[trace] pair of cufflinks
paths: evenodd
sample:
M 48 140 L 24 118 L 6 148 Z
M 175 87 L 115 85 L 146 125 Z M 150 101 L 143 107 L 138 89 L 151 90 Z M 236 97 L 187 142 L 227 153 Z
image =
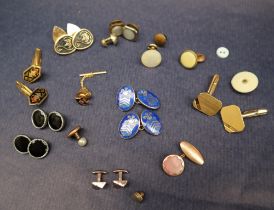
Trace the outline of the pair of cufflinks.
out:
M 215 74 L 212 79 L 211 83 L 207 92 L 203 92 L 198 95 L 194 100 L 192 104 L 194 108 L 203 113 L 209 116 L 211 116 L 215 115 L 220 111 L 221 116 L 225 130 L 230 133 L 242 132 L 243 131 L 245 127 L 244 118 L 258 116 L 267 114 L 268 110 L 263 108 L 261 109 L 257 109 L 246 111 L 242 113 L 239 107 L 235 105 L 231 105 L 223 107 L 221 101 L 213 96 L 213 92 L 214 93 L 216 88 L 219 81 L 219 75 Z
M 33 56 L 31 65 L 26 69 L 23 72 L 23 80 L 29 83 L 33 83 L 37 81 L 42 75 L 42 69 L 41 65 L 42 61 L 42 53 L 41 49 L 37 48 L 36 48 Z M 22 83 L 18 81 L 16 81 L 16 85 L 20 92 L 29 98 L 28 99 L 29 105 L 39 105 L 43 103 L 46 99 L 48 97 L 48 93 L 46 89 L 44 88 L 37 88 L 33 91 L 28 87 Z
M 107 184 L 107 182 L 103 181 L 103 175 L 107 174 L 107 172 L 102 170 L 98 170 L 91 172 L 96 175 L 96 181 L 94 181 L 92 182 L 92 186 L 96 189 L 103 189 Z M 123 169 L 117 169 L 112 172 L 118 174 L 118 179 L 113 181 L 114 186 L 124 188 L 128 183 L 128 181 L 123 179 L 123 174 L 128 173 L 128 171 Z
M 54 43 L 54 51 L 58 54 L 63 55 L 67 55 L 72 53 L 76 51 L 77 50 L 83 50 L 88 48 L 92 45 L 94 41 L 94 37 L 92 33 L 87 29 L 78 27 L 79 26 L 69 23 L 67 25 L 67 32 L 61 28 L 57 26 L 54 26 L 53 29 L 52 35 Z
M 117 45 L 118 41 L 118 37 L 122 36 L 123 37 L 127 40 L 132 41 L 136 41 L 139 33 L 139 27 L 138 25 L 129 23 L 130 24 L 126 24 L 122 21 L 117 19 L 118 20 L 113 20 L 109 25 L 109 30 L 110 36 L 107 38 L 101 40 L 101 45 L 104 47 L 106 47 L 110 45 L 110 44 Z

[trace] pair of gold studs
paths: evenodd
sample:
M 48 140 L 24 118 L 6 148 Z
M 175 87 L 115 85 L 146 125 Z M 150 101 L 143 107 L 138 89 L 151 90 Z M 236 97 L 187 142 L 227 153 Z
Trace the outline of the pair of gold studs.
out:
M 98 72 L 93 72 L 81 74 L 79 76 L 81 77 L 80 82 L 80 90 L 76 93 L 75 100 L 76 100 L 78 104 L 83 105 L 88 105 L 90 100 L 92 96 L 92 92 L 84 85 L 84 80 L 87 78 L 91 78 L 95 76 L 96 75 L 105 74 L 108 72 L 104 71 L 100 71 Z
M 141 63 L 146 67 L 150 68 L 154 68 L 160 65 L 162 60 L 162 58 L 161 54 L 158 50 L 158 47 L 164 47 L 167 41 L 167 37 L 165 34 L 161 33 L 158 33 L 154 35 L 154 43 L 156 44 L 149 44 L 146 51 L 141 55 Z
M 122 21 L 120 20 L 113 20 L 109 25 L 109 31 L 110 35 L 108 38 L 100 40 L 103 47 L 106 47 L 110 45 L 110 44 L 117 45 L 118 41 L 118 37 L 122 36 L 126 39 L 130 41 L 136 41 L 139 33 L 139 26 L 138 26 L 135 24 L 126 24 Z
M 72 53 L 76 51 L 77 50 L 82 50 L 86 49 L 92 45 L 94 41 L 94 37 L 92 33 L 87 29 L 82 29 L 75 25 L 68 22 L 67 27 L 67 32 L 66 32 L 61 28 L 57 26 L 53 26 L 53 33 L 52 33 L 54 44 L 54 51 L 58 54 L 63 55 L 67 55 Z
M 247 117 L 251 117 L 264 115 L 267 114 L 268 110 L 266 109 L 256 109 L 247 111 L 242 114 L 240 109 L 239 107 L 235 105 L 231 105 L 223 107 L 222 106 L 222 102 L 213 96 L 214 93 L 218 84 L 220 78 L 218 74 L 215 74 L 213 77 L 208 90 L 207 92 L 203 92 L 198 95 L 197 98 L 194 99 L 193 103 L 193 107 L 199 111 L 209 116 L 211 116 L 216 115 L 221 109 L 221 116 L 225 130 L 230 133 L 239 132 L 243 131 L 245 127 L 245 125 L 243 119 Z

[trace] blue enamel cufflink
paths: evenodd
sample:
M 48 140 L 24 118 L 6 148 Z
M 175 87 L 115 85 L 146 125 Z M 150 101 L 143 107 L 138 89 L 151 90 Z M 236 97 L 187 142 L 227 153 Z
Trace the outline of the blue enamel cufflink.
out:
M 128 111 L 133 107 L 135 103 L 140 104 L 150 109 L 154 109 L 155 110 L 160 108 L 160 102 L 157 96 L 152 92 L 151 91 L 142 89 L 137 92 L 137 95 L 131 85 L 126 85 L 122 87 L 121 87 L 118 92 L 117 95 L 117 104 L 120 110 L 123 111 Z
M 140 119 L 137 114 L 132 112 L 123 117 L 119 125 L 119 130 L 120 136 L 124 139 L 130 139 L 134 137 L 138 132 L 140 130 L 144 130 L 150 134 L 153 135 L 159 135 L 161 131 L 162 127 L 159 116 L 154 112 L 147 110 L 146 110 L 141 113 Z

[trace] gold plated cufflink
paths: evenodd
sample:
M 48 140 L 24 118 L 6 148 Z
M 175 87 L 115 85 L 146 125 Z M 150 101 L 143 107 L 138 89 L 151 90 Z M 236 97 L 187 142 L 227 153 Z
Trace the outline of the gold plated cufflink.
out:
M 93 187 L 95 187 L 95 189 L 102 189 L 106 186 L 107 182 L 102 181 L 102 178 L 104 174 L 107 174 L 107 172 L 102 170 L 98 170 L 93 172 L 92 173 L 96 175 L 96 181 L 92 182 Z
M 123 21 L 119 20 L 113 20 L 109 25 L 109 30 L 110 34 L 112 34 L 117 37 L 122 35 L 123 33 L 123 29 L 125 25 L 125 23 Z
M 199 111 L 209 116 L 213 116 L 213 115 L 217 114 L 222 107 L 222 102 L 216 98 L 212 96 L 215 91 L 216 88 L 219 81 L 219 75 L 217 74 L 215 74 L 212 79 L 211 83 L 207 92 L 200 93 L 197 97 L 193 102 L 193 107 Z
M 147 50 L 142 54 L 141 59 L 141 63 L 146 67 L 150 68 L 154 68 L 160 65 L 162 60 L 162 57 L 160 53 L 157 49 L 157 45 L 153 44 L 150 44 L 147 48 Z
M 91 78 L 95 76 L 96 75 L 105 74 L 108 72 L 104 71 L 101 71 L 97 72 L 93 72 L 81 74 L 79 76 L 81 77 L 80 84 L 80 89 L 77 93 L 75 97 L 75 100 L 79 103 L 77 104 L 84 105 L 88 105 L 90 100 L 92 96 L 92 92 L 84 85 L 84 80 L 87 78 Z
M 57 26 L 55 26 L 54 25 L 52 34 L 54 43 L 54 51 L 58 54 L 63 55 L 67 55 L 72 53 L 77 49 L 73 46 L 72 39 L 73 39 L 72 36 L 68 35 L 63 29 Z
M 92 33 L 87 29 L 78 27 L 78 26 L 71 23 L 68 23 L 67 26 L 67 34 L 71 36 L 72 36 L 72 43 L 74 47 L 78 50 L 83 50 L 88 48 L 92 45 L 94 41 L 94 37 Z
M 22 83 L 18 81 L 16 81 L 16 86 L 24 95 L 28 97 L 29 105 L 39 105 L 43 103 L 48 96 L 48 93 L 46 89 L 42 88 L 37 88 L 33 91 L 27 87 L 27 86 Z
M 113 173 L 117 173 L 118 175 L 118 180 L 113 180 L 113 184 L 119 187 L 125 187 L 127 185 L 128 181 L 123 179 L 123 175 L 124 173 L 128 173 L 128 171 L 123 169 L 116 169 L 118 170 L 114 170 Z
M 179 60 L 180 64 L 184 67 L 188 69 L 192 69 L 196 67 L 198 63 L 204 62 L 206 59 L 205 55 L 201 54 L 202 53 L 197 53 L 191 50 L 185 50 L 185 51 L 181 53 Z
M 41 49 L 37 48 L 36 48 L 33 56 L 31 65 L 23 72 L 23 77 L 24 81 L 29 82 L 27 83 L 32 83 L 39 79 L 41 76 L 42 72 L 41 66 L 42 54 Z
M 221 116 L 225 130 L 230 133 L 234 133 L 241 132 L 243 131 L 245 127 L 244 118 L 246 118 L 264 115 L 268 113 L 268 110 L 266 109 L 257 109 L 246 111 L 242 113 L 239 107 L 235 105 L 230 105 L 222 108 L 221 112 Z
M 192 161 L 193 162 L 199 165 L 203 165 L 204 163 L 204 159 L 202 155 L 197 148 L 193 146 L 193 145 L 186 141 L 182 141 L 181 143 L 180 141 L 180 147 L 183 153 L 182 155 L 174 155 L 176 154 L 169 155 L 165 157 L 162 163 L 162 168 L 165 173 L 170 176 L 177 176 L 181 175 L 185 168 L 183 158 L 186 157 Z
M 136 41 L 139 33 L 139 26 L 138 26 L 135 24 L 126 24 L 123 28 L 123 37 L 128 40 L 131 41 Z

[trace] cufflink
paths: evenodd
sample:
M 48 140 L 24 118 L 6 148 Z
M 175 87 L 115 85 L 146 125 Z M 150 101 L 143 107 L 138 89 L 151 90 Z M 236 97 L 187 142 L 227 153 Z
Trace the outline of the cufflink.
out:
M 196 67 L 198 63 L 204 62 L 206 59 L 205 55 L 201 54 L 202 53 L 197 53 L 191 50 L 185 50 L 185 51 L 181 53 L 179 60 L 180 64 L 184 67 L 188 69 L 192 69 Z
M 32 83 L 39 79 L 41 77 L 42 73 L 41 72 L 42 70 L 41 66 L 42 54 L 41 49 L 37 48 L 36 48 L 33 56 L 31 65 L 23 72 L 23 77 L 24 81 L 29 82 L 27 83 Z
M 128 171 L 123 169 L 116 169 L 118 170 L 114 170 L 113 173 L 117 173 L 118 175 L 118 180 L 113 180 L 113 184 L 116 186 L 121 187 L 125 187 L 128 183 L 128 181 L 123 179 L 123 175 L 124 173 L 128 173 Z
M 122 35 L 123 33 L 123 28 L 125 25 L 125 23 L 123 21 L 119 20 L 113 20 L 109 25 L 109 32 L 117 37 Z
M 52 111 L 54 112 L 50 112 L 48 116 L 48 122 L 49 128 L 53 131 L 57 132 L 62 130 L 64 127 L 65 122 L 63 116 L 61 115 L 62 114 L 56 111 Z
M 138 26 L 135 24 L 126 24 L 123 28 L 123 37 L 128 40 L 131 41 L 136 41 L 139 33 L 139 26 Z
M 150 44 L 147 48 L 147 49 L 141 56 L 141 63 L 146 67 L 150 68 L 154 68 L 160 65 L 162 60 L 162 57 L 160 53 L 157 49 L 158 49 L 157 45 L 153 44 Z
M 24 135 L 18 135 L 14 138 L 13 143 L 13 145 L 17 152 L 19 152 L 21 154 L 27 154 L 28 152 L 28 146 L 31 141 L 31 140 L 28 136 Z
M 48 119 L 47 115 L 43 110 L 39 109 L 35 109 L 32 113 L 31 118 L 32 123 L 35 128 L 41 129 L 43 128 L 47 125 Z
M 31 140 L 28 146 L 28 152 L 30 156 L 34 158 L 41 159 L 47 156 L 47 155 L 49 151 L 49 146 L 47 142 L 45 140 L 41 139 L 35 139 Z
M 92 182 L 93 187 L 96 189 L 102 189 L 106 186 L 107 182 L 102 181 L 102 178 L 104 174 L 108 174 L 107 173 L 106 171 L 99 170 L 92 172 L 92 173 L 96 175 L 96 181 Z
M 165 173 L 170 176 L 178 176 L 182 174 L 184 170 L 185 166 L 183 158 L 186 157 L 192 161 L 193 162 L 199 165 L 203 165 L 204 163 L 204 159 L 202 155 L 198 149 L 188 142 L 187 141 L 183 141 L 181 142 L 180 143 L 180 147 L 183 153 L 182 155 L 174 155 L 176 154 L 169 155 L 165 157 L 162 163 L 162 168 Z

